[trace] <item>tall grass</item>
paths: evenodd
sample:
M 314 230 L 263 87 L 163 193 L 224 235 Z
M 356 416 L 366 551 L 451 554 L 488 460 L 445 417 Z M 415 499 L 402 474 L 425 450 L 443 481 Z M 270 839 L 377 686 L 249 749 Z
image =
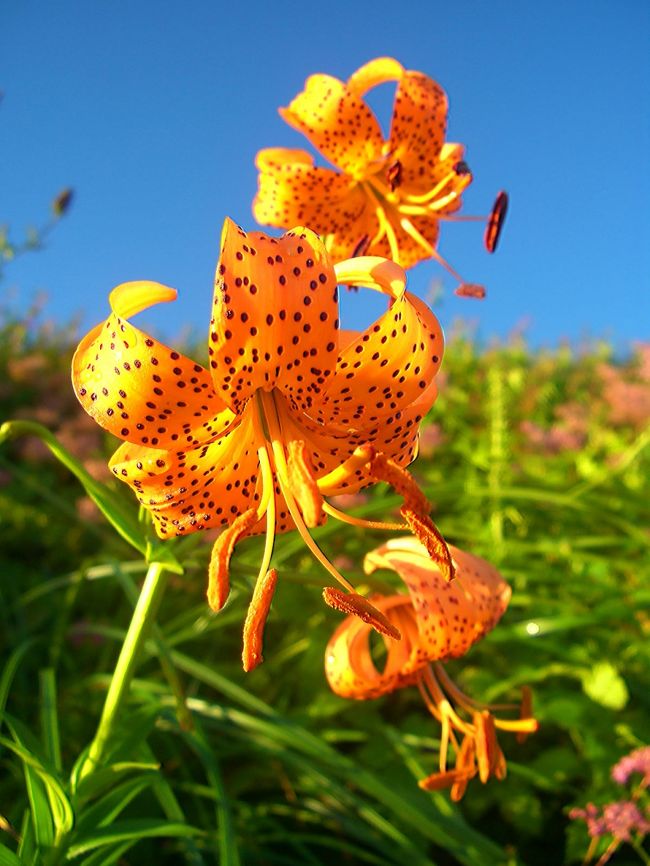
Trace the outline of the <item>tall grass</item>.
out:
M 423 793 L 416 780 L 434 770 L 438 729 L 413 689 L 368 702 L 347 702 L 329 693 L 322 674 L 324 647 L 339 619 L 319 601 L 324 576 L 299 541 L 288 535 L 278 541 L 279 588 L 267 626 L 264 665 L 246 677 L 240 669 L 241 629 L 263 542 L 245 541 L 233 560 L 233 592 L 223 612 L 212 616 L 203 600 L 208 546 L 201 532 L 172 545 L 185 573 L 171 576 L 110 749 L 110 769 L 80 779 L 80 756 L 93 737 L 116 659 L 146 570 L 141 557 L 104 520 L 83 488 L 37 439 L 20 436 L 0 449 L 1 572 L 0 577 L 0 643 L 5 664 L 0 686 L 0 827 L 0 864 L 261 864 L 512 864 L 577 863 L 586 849 L 586 831 L 568 820 L 568 807 L 610 794 L 609 768 L 623 753 L 647 741 L 650 704 L 648 583 L 650 347 L 618 362 L 605 343 L 580 353 L 568 348 L 531 352 L 522 342 L 484 349 L 458 337 L 447 350 L 440 398 L 431 413 L 414 470 L 434 505 L 434 518 L 449 541 L 494 561 L 514 588 L 513 602 L 503 622 L 464 659 L 448 666 L 459 684 L 478 699 L 510 701 L 524 684 L 532 684 L 541 731 L 524 744 L 504 743 L 510 769 L 505 781 L 471 785 L 461 805 L 452 805 L 445 793 Z M 94 479 L 111 484 L 104 460 L 112 446 L 76 405 L 68 383 L 70 335 L 43 332 L 6 319 L 0 339 L 0 421 L 24 417 L 47 425 Z M 363 554 L 386 536 L 327 525 L 316 532 L 319 542 L 359 586 L 368 581 L 361 569 Z M 386 488 L 360 498 L 355 513 L 369 516 L 398 505 Z M 129 518 L 139 518 L 128 489 L 114 490 Z

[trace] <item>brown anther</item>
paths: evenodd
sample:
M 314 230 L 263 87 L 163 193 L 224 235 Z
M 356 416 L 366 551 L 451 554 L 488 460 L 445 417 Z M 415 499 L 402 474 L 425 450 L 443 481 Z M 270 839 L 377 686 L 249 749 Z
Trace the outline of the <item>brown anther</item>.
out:
M 389 166 L 386 172 L 386 176 L 391 192 L 393 192 L 401 185 L 402 177 L 402 166 L 401 161 L 397 160 Z
M 496 757 L 493 770 L 494 775 L 497 780 L 501 781 L 507 776 L 507 766 L 504 754 L 497 741 L 496 746 Z
M 460 297 L 479 299 L 480 300 L 484 299 L 486 295 L 486 291 L 485 287 L 479 284 L 463 283 L 455 289 L 454 294 Z
M 522 692 L 520 710 L 519 716 L 520 720 L 531 719 L 533 716 L 532 691 L 529 686 L 522 686 Z M 529 735 L 530 731 L 519 731 L 516 735 L 516 739 L 518 743 L 523 743 Z
M 473 721 L 476 731 L 475 738 L 479 777 L 482 783 L 486 783 L 490 776 L 501 770 L 505 775 L 505 760 L 497 742 L 494 720 L 489 711 L 485 710 L 474 714 Z
M 259 665 L 263 660 L 262 650 L 263 644 L 263 634 L 266 621 L 277 583 L 277 569 L 270 569 L 264 576 L 260 575 L 256 583 L 252 599 L 248 609 L 243 632 L 243 644 L 242 659 L 244 672 L 249 672 Z
M 453 169 L 456 174 L 460 176 L 471 174 L 471 171 L 467 163 L 463 159 L 454 165 Z
M 426 514 L 418 514 L 404 505 L 400 511 L 412 532 L 425 547 L 431 558 L 438 566 L 444 579 L 449 582 L 455 577 L 455 569 L 449 548 L 442 535 L 433 522 Z
M 476 747 L 474 737 L 465 734 L 456 758 L 456 770 L 458 777 L 452 786 L 450 794 L 452 801 L 459 802 L 464 795 L 467 787 L 467 782 L 476 775 L 477 770 L 476 763 Z
M 452 787 L 458 784 L 463 784 L 466 786 L 468 780 L 471 779 L 471 774 L 467 771 L 459 771 L 457 769 L 449 771 L 433 773 L 425 778 L 418 781 L 418 786 L 425 791 L 436 791 Z
M 207 597 L 210 608 L 214 611 L 219 611 L 225 603 L 229 594 L 229 564 L 236 543 L 258 521 L 257 510 L 252 508 L 237 517 L 229 527 L 222 532 L 215 542 L 212 551 L 208 574 L 208 584 Z
M 489 253 L 494 253 L 497 247 L 500 236 L 505 220 L 508 208 L 509 199 L 506 191 L 500 191 L 497 195 L 492 210 L 488 219 L 484 237 L 484 243 L 486 248 Z
M 323 599 L 330 607 L 347 614 L 354 614 L 366 623 L 372 626 L 377 632 L 397 640 L 401 640 L 401 633 L 388 619 L 383 613 L 376 608 L 364 597 L 355 593 L 346 593 L 334 587 L 324 587 L 323 592 Z
M 366 255 L 368 249 L 370 245 L 370 235 L 366 233 L 367 234 L 362 235 L 353 250 L 351 254 L 350 258 L 360 257 Z M 358 290 L 358 287 L 347 287 L 353 289 Z
M 323 498 L 318 488 L 313 471 L 308 463 L 308 457 L 305 442 L 301 440 L 290 440 L 288 444 L 288 457 L 287 464 L 291 489 L 300 507 L 305 524 L 311 528 L 319 525 L 323 519 Z
M 378 480 L 387 482 L 394 490 L 404 498 L 404 506 L 410 510 L 422 514 L 428 514 L 431 509 L 430 504 L 410 474 L 402 467 L 382 453 L 376 453 L 369 461 L 369 472 Z

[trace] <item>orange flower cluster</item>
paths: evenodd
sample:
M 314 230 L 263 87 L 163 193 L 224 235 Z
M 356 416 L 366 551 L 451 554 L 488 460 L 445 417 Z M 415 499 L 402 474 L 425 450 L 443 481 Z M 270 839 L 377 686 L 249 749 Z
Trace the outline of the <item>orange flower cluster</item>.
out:
M 366 556 L 364 566 L 368 574 L 379 568 L 395 569 L 406 585 L 409 595 L 374 596 L 371 603 L 403 634 L 400 642 L 385 639 L 386 655 L 382 671 L 377 668 L 369 646 L 370 627 L 352 615 L 343 621 L 332 637 L 326 650 L 325 671 L 331 689 L 343 697 L 357 699 L 375 698 L 410 685 L 417 685 L 428 709 L 441 725 L 441 739 L 438 771 L 420 781 L 420 786 L 428 791 L 450 787 L 452 799 L 459 800 L 465 791 L 468 781 L 477 775 L 483 783 L 493 776 L 501 780 L 506 774 L 506 761 L 497 739 L 497 730 L 516 732 L 521 739 L 538 728 L 532 715 L 529 690 L 525 690 L 519 719 L 496 719 L 490 708 L 471 699 L 456 686 L 445 671 L 441 662 L 462 656 L 495 626 L 507 608 L 512 591 L 495 569 L 483 559 L 450 546 L 456 579 L 449 582 L 421 543 L 412 537 L 391 540 Z M 447 758 L 450 745 L 455 753 L 455 766 L 449 770 Z
M 326 75 L 314 75 L 281 116 L 305 135 L 339 170 L 317 167 L 306 151 L 271 148 L 258 153 L 259 189 L 253 210 L 260 223 L 290 229 L 280 238 L 243 230 L 227 219 L 222 233 L 205 367 L 140 331 L 129 320 L 141 310 L 176 298 L 175 290 L 153 282 L 124 283 L 111 292 L 111 314 L 81 341 L 73 361 L 73 384 L 80 401 L 93 420 L 123 441 L 109 462 L 114 475 L 131 487 L 162 539 L 219 527 L 209 566 L 208 602 L 217 612 L 229 596 L 229 563 L 239 540 L 260 533 L 265 539 L 256 585 L 244 629 L 243 665 L 249 671 L 262 661 L 262 634 L 279 574 L 272 565 L 275 536 L 296 529 L 311 552 L 340 587 L 325 587 L 323 596 L 328 605 L 349 614 L 328 647 L 327 673 L 332 689 L 348 697 L 369 698 L 415 682 L 442 726 L 440 772 L 421 783 L 429 788 L 450 784 L 457 798 L 472 775 L 501 777 L 506 766 L 494 732 L 499 728 L 527 733 L 536 727 L 528 712 L 520 722 L 498 720 L 455 688 L 439 663 L 462 654 L 495 624 L 507 606 L 510 590 L 488 563 L 448 547 L 429 516 L 430 506 L 406 468 L 417 454 L 420 425 L 436 398 L 436 378 L 443 356 L 443 334 L 437 318 L 425 303 L 407 291 L 404 268 L 433 257 L 459 278 L 458 294 L 482 298 L 484 287 L 464 282 L 437 252 L 440 220 L 475 219 L 458 216 L 462 193 L 472 180 L 462 145 L 445 142 L 447 99 L 440 86 L 420 72 L 406 71 L 397 61 L 382 57 L 363 66 L 345 83 Z M 410 596 L 365 599 L 323 553 L 309 531 L 329 518 L 374 529 L 411 530 L 411 540 L 387 544 L 367 558 L 368 569 L 388 564 L 404 577 Z M 334 503 L 382 480 L 403 498 L 400 523 L 369 522 L 343 513 Z M 340 327 L 339 285 L 375 290 L 386 297 L 386 311 L 362 333 Z M 388 140 L 362 96 L 385 81 L 398 82 Z M 507 195 L 500 193 L 486 223 L 485 245 L 490 252 L 495 250 L 507 208 Z M 384 672 L 377 672 L 367 649 L 371 627 L 385 636 L 388 656 Z M 456 752 L 455 770 L 446 770 L 449 744 Z
M 488 217 L 458 216 L 462 193 L 473 180 L 461 144 L 445 142 L 448 103 L 442 87 L 421 72 L 406 70 L 393 58 L 378 58 L 361 67 L 345 83 L 329 75 L 315 74 L 307 80 L 304 91 L 279 113 L 287 123 L 302 133 L 338 171 L 314 165 L 313 157 L 306 151 L 272 147 L 258 152 L 259 188 L 253 208 L 256 219 L 262 224 L 284 228 L 303 222 L 325 237 L 327 248 L 335 261 L 362 254 L 385 256 L 406 268 L 431 257 L 437 260 L 459 280 L 458 295 L 482 298 L 485 294 L 484 287 L 466 282 L 437 252 L 440 221 L 485 220 L 485 245 L 490 253 L 496 249 L 508 204 L 507 193 L 500 192 Z M 394 80 L 397 84 L 389 137 L 385 141 L 379 122 L 363 97 L 372 88 Z
M 229 562 L 237 542 L 246 536 L 265 532 L 266 540 L 258 581 L 266 581 L 276 535 L 295 528 L 330 575 L 355 597 L 352 585 L 323 554 L 308 531 L 329 516 L 358 523 L 328 503 L 326 498 L 355 492 L 378 481 L 388 481 L 404 498 L 403 519 L 439 558 L 447 556 L 446 547 L 430 518 L 428 502 L 404 469 L 416 455 L 420 423 L 437 396 L 435 379 L 443 354 L 443 335 L 437 319 L 423 302 L 407 292 L 404 271 L 392 262 L 372 256 L 334 264 L 318 235 L 300 227 L 276 239 L 257 232 L 246 233 L 227 219 L 222 236 L 208 346 L 208 369 L 148 336 L 132 325 L 128 318 L 154 304 L 175 299 L 176 291 L 155 283 L 126 283 L 111 293 L 112 314 L 83 339 L 73 359 L 73 383 L 82 406 L 103 427 L 124 441 L 109 462 L 114 475 L 132 487 L 142 505 L 150 512 L 159 537 L 167 538 L 213 527 L 224 528 L 214 544 L 209 576 L 208 599 L 213 610 L 221 609 L 229 594 Z M 363 333 L 340 330 L 337 283 L 369 287 L 387 296 L 387 311 Z M 262 659 L 245 646 L 243 663 L 248 670 Z M 341 598 L 330 591 L 325 600 L 340 608 Z M 363 615 L 383 620 L 366 602 Z

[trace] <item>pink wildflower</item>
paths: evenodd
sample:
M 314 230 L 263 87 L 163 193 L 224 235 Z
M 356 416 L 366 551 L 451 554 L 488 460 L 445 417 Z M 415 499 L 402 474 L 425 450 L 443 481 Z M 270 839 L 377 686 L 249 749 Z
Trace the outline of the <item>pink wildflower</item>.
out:
M 619 784 L 626 784 L 630 776 L 635 773 L 642 774 L 641 786 L 644 788 L 650 784 L 650 746 L 645 746 L 633 751 L 621 759 L 612 767 L 611 774 L 613 780 Z

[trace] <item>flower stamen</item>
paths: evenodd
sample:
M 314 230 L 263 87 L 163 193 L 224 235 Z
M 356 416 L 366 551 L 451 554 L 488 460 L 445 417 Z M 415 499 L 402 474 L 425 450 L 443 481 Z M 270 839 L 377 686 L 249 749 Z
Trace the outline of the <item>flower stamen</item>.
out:
M 263 632 L 277 583 L 277 573 L 276 569 L 271 569 L 264 574 L 260 571 L 254 590 L 253 596 L 248 609 L 243 632 L 243 644 L 242 659 L 244 672 L 249 672 L 263 662 L 262 650 Z
M 322 522 L 324 507 L 323 498 L 318 488 L 313 471 L 308 464 L 306 444 L 303 440 L 290 440 L 288 444 L 288 457 L 287 464 L 289 477 L 292 490 L 299 505 L 305 522 L 308 527 L 318 526 Z
M 334 566 L 327 558 L 310 535 L 291 488 L 286 456 L 284 449 L 281 425 L 276 404 L 272 394 L 259 392 L 260 405 L 263 409 L 266 422 L 269 433 L 276 473 L 285 502 L 298 532 L 311 553 L 330 574 L 349 591 L 354 592 L 354 587 Z
M 323 591 L 323 599 L 330 607 L 347 614 L 352 614 L 358 617 L 364 622 L 370 625 L 378 632 L 399 641 L 401 636 L 399 629 L 391 623 L 389 619 L 375 607 L 364 597 L 355 592 L 345 593 L 334 587 L 325 587 Z
M 386 531 L 403 531 L 409 527 L 404 523 L 378 521 L 374 521 L 351 515 L 341 511 L 330 504 L 331 503 L 323 502 L 323 511 L 330 516 L 338 520 L 347 524 L 363 528 L 374 529 Z
M 400 218 L 400 224 L 406 233 L 433 258 L 461 283 L 465 282 L 463 278 L 438 252 L 424 237 L 407 217 Z
M 219 536 L 213 546 L 208 572 L 208 582 L 207 597 L 210 608 L 216 612 L 221 610 L 227 599 L 230 591 L 229 574 L 229 564 L 236 544 L 253 526 L 258 520 L 258 514 L 257 509 L 251 508 L 238 516 Z

